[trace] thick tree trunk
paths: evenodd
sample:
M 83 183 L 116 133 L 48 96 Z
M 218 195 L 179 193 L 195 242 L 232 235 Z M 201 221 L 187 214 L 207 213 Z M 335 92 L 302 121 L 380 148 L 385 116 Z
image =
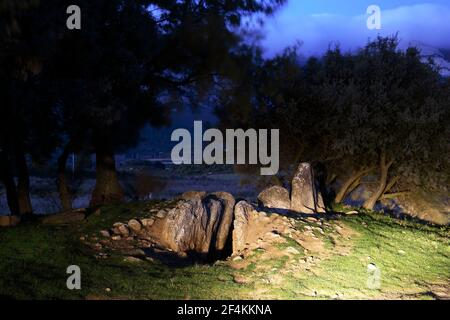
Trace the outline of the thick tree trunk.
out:
M 385 192 L 387 184 L 388 176 L 389 169 L 393 163 L 393 161 L 388 161 L 390 162 L 386 163 L 386 158 L 384 153 L 382 153 L 380 159 L 380 177 L 379 184 L 376 191 L 374 193 L 371 197 L 364 202 L 363 206 L 365 209 L 372 210 L 377 202 Z
M 336 203 L 340 203 L 344 200 L 348 193 L 354 190 L 360 183 L 361 178 L 368 173 L 374 169 L 372 168 L 367 168 L 369 169 L 365 169 L 355 172 L 353 172 L 350 176 L 344 183 L 341 187 L 336 195 L 335 200 Z
M 24 152 L 20 148 L 16 148 L 16 166 L 18 177 L 17 191 L 18 197 L 19 206 L 21 215 L 25 215 L 32 214 L 32 208 L 30 196 L 30 184 L 28 167 L 26 162 L 26 158 Z
M 8 155 L 5 151 L 0 151 L 0 179 L 3 183 L 5 187 L 6 191 L 7 202 L 11 215 L 19 215 L 20 211 L 17 191 L 15 183 L 13 176 L 11 172 L 11 168 Z
M 57 163 L 57 187 L 60 200 L 63 212 L 72 210 L 72 198 L 67 185 L 66 172 L 66 165 L 68 157 L 70 153 L 71 143 L 70 145 L 70 141 L 65 147 L 62 153 L 59 157 Z
M 96 184 L 92 196 L 90 205 L 93 206 L 117 202 L 123 201 L 123 190 L 119 183 L 118 179 L 113 151 L 108 147 L 96 145 Z

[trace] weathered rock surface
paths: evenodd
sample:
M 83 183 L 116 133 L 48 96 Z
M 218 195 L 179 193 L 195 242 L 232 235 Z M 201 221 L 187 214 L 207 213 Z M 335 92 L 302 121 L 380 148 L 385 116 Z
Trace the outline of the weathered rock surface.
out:
M 107 230 L 102 230 L 98 233 L 100 233 L 100 235 L 107 238 L 111 236 L 109 231 Z
M 313 169 L 309 163 L 300 163 L 292 181 L 291 202 L 291 210 L 301 213 L 313 214 L 314 213 L 325 213 L 325 208 L 322 196 L 315 181 Z
M 112 232 L 116 235 L 118 235 L 126 237 L 129 235 L 129 231 L 128 227 L 124 224 L 119 222 L 120 223 L 116 223 L 113 225 Z
M 201 197 L 203 196 L 195 196 L 187 200 L 180 200 L 173 209 L 169 210 L 165 218 L 155 223 L 152 227 L 157 231 L 156 238 L 165 246 L 175 252 L 195 253 L 205 258 L 220 254 L 225 248 L 232 222 L 233 216 L 234 199 L 232 195 L 224 192 L 220 192 Z
M 222 209 L 222 214 L 220 218 L 220 223 L 217 231 L 216 238 L 214 242 L 215 250 L 218 253 L 222 253 L 226 248 L 227 241 L 230 235 L 230 232 L 233 221 L 234 215 L 235 198 L 229 193 L 225 192 L 217 192 L 212 194 L 222 201 L 223 211 Z
M 289 191 L 281 186 L 272 186 L 263 190 L 258 196 L 258 200 L 261 206 L 268 208 L 290 209 L 290 204 Z
M 248 234 L 247 230 L 249 227 L 250 216 L 252 211 L 254 210 L 250 204 L 245 201 L 240 201 L 235 205 L 234 212 L 234 218 L 232 238 L 232 247 L 233 255 L 241 251 L 245 246 L 247 242 L 246 239 Z
M 20 222 L 20 217 L 18 216 L 11 215 L 7 215 L 5 216 L 0 216 L 0 227 L 12 227 L 18 225 Z
M 135 233 L 139 233 L 141 231 L 142 227 L 141 223 L 137 220 L 136 219 L 132 219 L 128 221 L 128 225 L 129 229 Z
M 142 225 L 146 228 L 151 227 L 153 224 L 155 220 L 152 218 L 145 218 L 141 220 Z

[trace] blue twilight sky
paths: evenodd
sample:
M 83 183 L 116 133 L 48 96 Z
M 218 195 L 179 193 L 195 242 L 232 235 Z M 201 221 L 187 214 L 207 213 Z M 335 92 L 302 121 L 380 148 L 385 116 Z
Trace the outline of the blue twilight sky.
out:
M 263 44 L 269 56 L 299 41 L 303 42 L 301 52 L 306 55 L 321 54 L 330 44 L 339 43 L 344 50 L 351 50 L 363 46 L 369 38 L 374 38 L 378 35 L 392 35 L 398 31 L 402 46 L 418 43 L 434 47 L 450 49 L 450 0 L 288 0 L 287 4 L 272 17 L 267 19 L 265 25 L 265 37 Z M 366 25 L 368 16 L 366 10 L 369 5 L 378 5 L 381 9 L 381 30 L 369 30 Z

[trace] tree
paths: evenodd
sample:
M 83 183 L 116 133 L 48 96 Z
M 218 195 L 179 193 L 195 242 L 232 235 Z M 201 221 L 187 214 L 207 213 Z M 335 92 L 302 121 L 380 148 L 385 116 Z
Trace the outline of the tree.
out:
M 379 176 L 378 184 L 372 195 L 364 204 L 365 208 L 372 209 L 377 201 L 386 197 L 394 197 L 400 192 L 416 186 L 442 188 L 448 185 L 448 159 L 442 156 L 447 153 L 449 148 L 448 137 L 448 96 L 441 78 L 431 64 L 422 63 L 418 49 L 399 50 L 397 37 L 379 38 L 370 42 L 362 49 L 354 53 L 343 54 L 338 47 L 330 50 L 320 59 L 310 58 L 304 66 L 299 65 L 296 50 L 288 50 L 280 56 L 261 62 L 255 67 L 258 71 L 252 72 L 254 86 L 247 92 L 249 108 L 244 108 L 258 126 L 280 129 L 281 150 L 286 150 L 289 156 L 283 158 L 287 164 L 297 163 L 299 159 L 316 163 L 322 163 L 330 174 L 329 183 L 338 175 L 343 182 L 335 197 L 335 202 L 341 202 L 347 194 L 360 185 L 364 177 L 378 170 Z M 233 121 L 233 115 L 243 111 L 237 108 L 237 104 L 230 103 L 228 109 L 222 113 L 226 121 Z
M 2 155 L 2 176 L 7 192 L 8 203 L 11 213 L 30 214 L 32 210 L 29 191 L 30 187 L 27 159 L 27 155 L 38 161 L 48 157 L 56 143 L 56 133 L 46 124 L 54 121 L 51 109 L 50 97 L 41 77 L 42 66 L 49 56 L 48 45 L 52 41 L 51 24 L 46 20 L 41 18 L 53 9 L 44 5 L 38 6 L 32 1 L 24 1 L 19 3 L 14 1 L 4 1 L 0 9 L 0 45 L 2 49 L 0 53 L 0 98 L 2 102 L 2 107 L 0 119 L 0 147 Z M 17 185 L 13 179 L 13 173 L 17 174 Z
M 244 17 L 257 13 L 269 14 L 285 1 L 280 0 L 266 1 L 165 1 L 119 1 L 104 0 L 81 2 L 83 25 L 81 30 L 66 31 L 59 44 L 51 73 L 59 89 L 58 95 L 61 99 L 61 112 L 68 144 L 80 145 L 79 139 L 86 141 L 96 154 L 97 178 L 91 201 L 91 206 L 121 200 L 123 196 L 115 166 L 114 153 L 136 143 L 140 128 L 147 122 L 157 125 L 168 123 L 168 111 L 174 103 L 182 104 L 184 98 L 199 99 L 219 79 L 232 77 L 231 70 L 237 69 L 236 61 L 242 41 L 237 31 Z M 65 152 L 60 159 L 59 189 L 67 204 L 67 194 L 64 184 Z

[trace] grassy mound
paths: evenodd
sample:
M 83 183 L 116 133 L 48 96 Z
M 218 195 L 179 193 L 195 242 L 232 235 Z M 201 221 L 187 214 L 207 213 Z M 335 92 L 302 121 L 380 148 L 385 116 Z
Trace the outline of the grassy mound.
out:
M 449 229 L 445 227 L 433 227 L 414 222 L 398 220 L 375 213 L 363 213 L 351 216 L 340 216 L 335 219 L 322 219 L 315 221 L 300 219 L 295 222 L 295 228 L 300 231 L 308 230 L 323 243 L 320 251 L 308 250 L 288 237 L 278 247 L 280 254 L 268 254 L 262 249 L 257 248 L 243 257 L 232 258 L 212 264 L 196 264 L 180 266 L 168 266 L 155 259 L 131 260 L 113 252 L 105 259 L 100 258 L 79 237 L 96 238 L 99 230 L 109 228 L 115 222 L 141 216 L 145 210 L 161 204 L 151 202 L 104 207 L 100 216 L 91 215 L 84 221 L 68 226 L 46 226 L 38 224 L 24 224 L 17 227 L 0 229 L 0 296 L 4 298 L 23 299 L 223 299 L 355 299 L 387 298 L 400 299 L 416 298 L 423 299 L 448 297 L 450 273 L 450 262 Z M 69 265 L 78 265 L 81 269 L 82 290 L 68 290 L 66 286 L 67 277 L 66 270 Z M 378 282 L 371 285 L 375 268 L 379 273 Z

